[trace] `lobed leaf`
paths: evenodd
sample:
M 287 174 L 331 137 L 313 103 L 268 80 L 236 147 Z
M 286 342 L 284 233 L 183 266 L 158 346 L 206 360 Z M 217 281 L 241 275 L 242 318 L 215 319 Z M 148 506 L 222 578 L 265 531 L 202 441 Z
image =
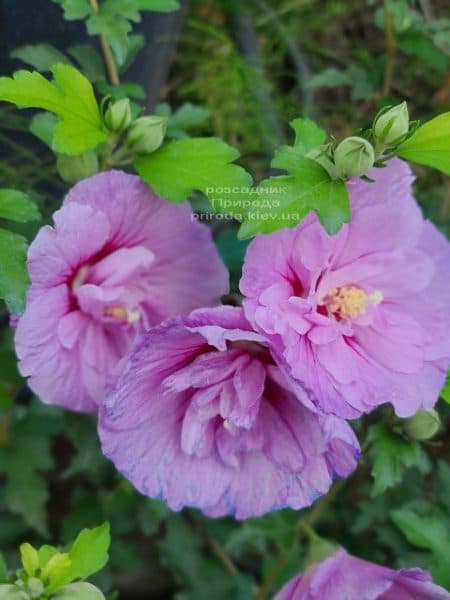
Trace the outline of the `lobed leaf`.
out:
M 12 78 L 6 77 L 0 78 L 0 99 L 15 104 L 21 108 L 40 108 L 51 112 L 57 115 L 59 119 L 55 127 L 52 144 L 55 151 L 68 154 L 79 154 L 94 148 L 99 144 L 107 140 L 107 134 L 103 129 L 101 114 L 97 103 L 91 83 L 76 68 L 63 64 L 57 64 L 52 67 L 54 82 L 49 81 L 36 71 L 17 71 Z

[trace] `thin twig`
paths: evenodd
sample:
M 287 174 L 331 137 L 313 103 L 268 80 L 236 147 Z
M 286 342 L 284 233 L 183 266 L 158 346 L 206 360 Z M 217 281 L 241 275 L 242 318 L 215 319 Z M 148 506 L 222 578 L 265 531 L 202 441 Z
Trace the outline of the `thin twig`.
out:
M 120 85 L 120 79 L 118 69 L 111 49 L 104 36 L 100 35 L 99 37 L 102 51 L 109 79 L 111 84 L 116 85 Z M 90 0 L 90 4 L 93 10 L 97 13 L 99 12 L 100 8 L 98 0 Z

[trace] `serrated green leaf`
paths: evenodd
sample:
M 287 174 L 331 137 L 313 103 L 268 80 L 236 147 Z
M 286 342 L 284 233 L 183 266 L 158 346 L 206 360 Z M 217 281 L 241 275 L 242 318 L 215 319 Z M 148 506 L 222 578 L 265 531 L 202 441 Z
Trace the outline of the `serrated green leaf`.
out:
M 281 146 L 275 153 L 274 159 L 272 161 L 271 166 L 275 168 L 284 169 L 291 173 L 295 173 L 298 166 L 298 158 L 303 157 L 310 151 L 324 143 L 326 139 L 326 132 L 319 127 L 315 122 L 309 119 L 297 119 L 289 123 L 295 132 L 296 136 L 293 146 Z
M 15 104 L 21 108 L 41 108 L 58 115 L 59 119 L 55 128 L 53 140 L 53 148 L 58 152 L 69 154 L 79 154 L 94 148 L 99 144 L 107 140 L 107 134 L 103 129 L 100 111 L 90 82 L 76 68 L 63 64 L 58 64 L 51 67 L 55 82 L 50 82 L 36 71 L 19 71 L 14 74 L 13 78 L 5 77 L 0 78 L 0 99 Z
M 67 64 L 72 65 L 71 61 L 65 55 L 52 45 L 45 43 L 40 44 L 27 45 L 17 48 L 11 52 L 11 57 L 18 59 L 30 65 L 40 72 L 50 71 L 52 66 L 57 63 Z
M 314 161 L 298 156 L 296 160 L 296 171 L 295 175 L 272 177 L 260 183 L 254 204 L 248 212 L 239 231 L 239 238 L 244 239 L 258 233 L 269 233 L 285 227 L 294 227 L 313 209 L 316 213 L 318 218 L 329 234 L 335 234 L 344 223 L 350 220 L 350 206 L 347 188 L 344 182 L 340 180 L 332 180 L 324 169 Z
M 135 161 L 134 165 L 139 175 L 162 197 L 172 202 L 184 202 L 194 190 L 202 191 L 212 202 L 232 197 L 239 202 L 242 198 L 239 190 L 243 188 L 248 189 L 251 185 L 251 177 L 243 168 L 233 163 L 239 156 L 239 152 L 218 138 L 191 138 L 167 143 L 155 152 L 149 155 L 138 157 Z
M 37 114 L 32 118 L 29 129 L 32 133 L 45 144 L 51 148 L 54 134 L 55 127 L 57 122 L 57 117 L 53 114 L 46 112 Z
M 4 299 L 9 309 L 16 314 L 21 314 L 25 307 L 25 296 L 27 288 L 29 284 L 29 278 L 26 268 L 27 240 L 22 236 L 0 228 L 0 298 Z
M 371 427 L 369 431 L 368 439 L 372 444 L 372 449 L 371 454 L 373 459 L 372 474 L 374 481 L 372 492 L 374 496 L 382 493 L 392 486 L 401 481 L 404 471 L 409 468 L 415 466 L 424 472 L 428 469 L 428 461 L 419 444 L 410 441 L 393 432 L 382 424 L 378 424 Z
M 25 222 L 39 220 L 41 216 L 36 204 L 31 199 L 26 193 L 13 189 L 0 189 L 0 218 L 21 222 Z
M 67 20 L 76 20 L 83 19 L 89 15 L 92 14 L 93 10 L 88 0 L 52 0 L 61 5 L 64 11 L 64 18 Z
M 108 560 L 108 550 L 111 542 L 110 535 L 110 527 L 108 522 L 94 529 L 85 529 L 78 535 L 71 548 L 68 554 L 70 559 L 70 565 L 60 571 L 56 577 L 52 577 L 50 585 L 46 587 L 46 593 L 50 594 L 77 579 L 85 579 L 101 570 L 106 564 Z
M 418 128 L 414 134 L 396 149 L 396 154 L 404 159 L 438 169 L 450 176 L 450 112 L 446 112 L 436 117 Z

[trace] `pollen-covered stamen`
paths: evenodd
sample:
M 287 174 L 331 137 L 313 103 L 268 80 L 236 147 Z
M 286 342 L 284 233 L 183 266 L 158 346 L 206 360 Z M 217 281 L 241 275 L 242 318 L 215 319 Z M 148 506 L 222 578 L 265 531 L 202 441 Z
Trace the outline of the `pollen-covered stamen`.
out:
M 380 304 L 383 299 L 383 295 L 379 290 L 371 294 L 367 294 L 364 290 L 355 286 L 342 286 L 344 287 L 334 288 L 329 291 L 321 304 L 327 308 L 328 312 L 342 319 L 351 318 L 357 318 L 365 313 L 369 304 Z
M 110 317 L 121 321 L 125 321 L 129 323 L 135 323 L 139 321 L 140 317 L 139 311 L 126 308 L 122 307 L 108 306 L 104 308 L 103 313 L 105 317 Z

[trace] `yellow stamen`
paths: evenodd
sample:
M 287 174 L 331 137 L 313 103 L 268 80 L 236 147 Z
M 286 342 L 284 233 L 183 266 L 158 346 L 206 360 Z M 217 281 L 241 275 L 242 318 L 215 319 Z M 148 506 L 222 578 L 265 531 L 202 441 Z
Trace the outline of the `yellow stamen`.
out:
M 138 311 L 127 309 L 129 308 L 109 306 L 104 308 L 104 316 L 113 318 L 130 323 L 135 323 L 140 320 L 140 315 Z
M 327 307 L 329 312 L 337 315 L 342 318 L 356 318 L 362 315 L 366 312 L 368 304 L 380 304 L 383 299 L 383 294 L 379 290 L 371 294 L 367 294 L 364 290 L 354 286 L 343 286 L 345 287 L 331 289 L 328 293 L 323 304 Z

